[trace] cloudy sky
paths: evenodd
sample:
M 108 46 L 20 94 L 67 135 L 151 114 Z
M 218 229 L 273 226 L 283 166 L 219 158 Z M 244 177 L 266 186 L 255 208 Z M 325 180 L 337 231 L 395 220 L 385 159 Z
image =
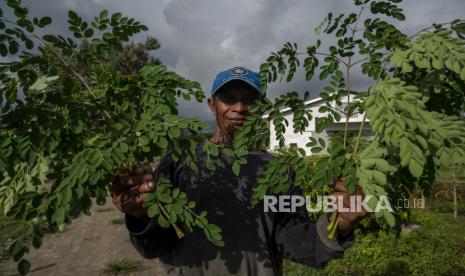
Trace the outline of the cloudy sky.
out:
M 121 11 L 126 16 L 135 18 L 149 27 L 148 34 L 155 36 L 161 41 L 162 48 L 155 53 L 169 68 L 186 77 L 200 82 L 205 90 L 209 91 L 213 79 L 217 72 L 240 64 L 256 71 L 271 51 L 276 51 L 287 41 L 296 42 L 301 49 L 316 40 L 314 29 L 329 11 L 348 13 L 357 10 L 350 0 L 186 0 L 38 0 L 22 0 L 30 9 L 33 16 L 51 15 L 55 20 L 51 27 L 55 33 L 67 33 L 66 16 L 70 8 L 85 18 L 92 19 L 100 10 L 107 9 L 111 12 Z M 464 18 L 465 0 L 405 0 L 400 6 L 404 9 L 407 21 L 395 24 L 402 30 L 410 34 L 431 24 L 449 21 L 456 18 Z M 307 83 L 299 75 L 294 82 L 273 85 L 267 93 L 272 98 L 288 91 L 302 91 L 309 90 L 315 96 L 322 84 L 317 82 Z M 213 122 L 205 102 L 199 104 L 181 103 L 181 113 L 190 116 L 199 116 L 208 121 Z M 364 89 L 368 83 L 359 75 L 354 73 L 354 89 Z M 136 39 L 142 39 L 147 35 L 143 34 Z M 2 0 L 0 4 L 3 10 L 5 5 Z

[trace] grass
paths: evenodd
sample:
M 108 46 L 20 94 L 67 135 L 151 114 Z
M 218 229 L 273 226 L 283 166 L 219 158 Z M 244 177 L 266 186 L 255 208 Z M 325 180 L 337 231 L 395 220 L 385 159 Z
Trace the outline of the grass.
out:
M 24 241 L 28 242 L 27 238 L 28 239 L 34 231 L 34 227 L 38 227 L 44 232 L 46 229 L 46 222 L 42 219 L 38 219 L 30 221 L 20 220 L 16 220 L 12 218 L 0 215 L 0 260 L 9 258 L 8 249 L 13 240 L 20 239 Z
M 103 212 L 110 212 L 115 210 L 115 208 L 111 207 L 98 207 L 100 208 L 96 208 L 95 211 L 98 212 L 102 213 Z
M 143 265 L 141 261 L 137 261 L 125 259 L 117 259 L 109 262 L 105 264 L 105 268 L 104 266 L 103 271 L 106 275 L 107 274 L 117 275 L 123 273 L 127 273 L 137 271 L 142 269 Z
M 99 237 L 96 235 L 87 235 L 83 237 L 83 240 L 88 241 L 92 241 L 97 239 Z
M 120 225 L 125 223 L 125 219 L 123 218 L 115 218 L 117 219 L 113 219 L 112 218 L 111 223 L 114 224 Z
M 435 213 L 424 210 L 415 210 L 409 222 L 421 225 L 421 228 L 405 235 L 398 237 L 392 232 L 384 231 L 365 233 L 357 232 L 357 242 L 347 250 L 342 258 L 330 261 L 323 271 L 307 267 L 287 261 L 284 264 L 284 275 L 288 276 L 307 275 L 427 275 L 465 275 L 465 218 L 460 216 L 458 220 L 453 218 L 451 214 Z

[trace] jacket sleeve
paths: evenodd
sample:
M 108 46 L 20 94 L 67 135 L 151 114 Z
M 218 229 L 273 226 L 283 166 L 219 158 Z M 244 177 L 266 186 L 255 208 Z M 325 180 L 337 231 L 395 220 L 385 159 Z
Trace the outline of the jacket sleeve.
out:
M 155 258 L 164 255 L 176 246 L 178 239 L 173 227 L 165 228 L 158 225 L 156 219 L 151 219 L 148 224 L 129 215 L 125 215 L 126 226 L 129 232 L 130 241 L 142 257 L 147 258 Z M 154 173 L 154 179 L 155 183 L 161 179 L 164 178 L 170 179 L 172 184 L 175 185 L 175 176 L 177 168 L 177 164 L 168 153 L 161 161 Z
M 328 215 L 326 214 L 321 215 L 317 221 L 312 221 L 309 217 L 305 206 L 295 208 L 297 212 L 278 213 L 274 220 L 273 235 L 277 252 L 279 256 L 301 264 L 318 268 L 322 268 L 332 259 L 341 257 L 343 253 L 344 249 L 348 248 L 354 241 L 354 236 L 353 231 L 345 237 L 339 237 L 330 240 L 327 236 L 328 232 L 326 228 L 329 222 Z M 288 194 L 290 195 L 303 196 L 299 187 L 293 187 Z
M 126 215 L 126 225 L 129 231 L 130 241 L 141 256 L 145 258 L 156 258 L 162 256 L 173 248 L 176 244 L 178 239 L 174 230 L 172 227 L 166 228 L 160 227 L 154 219 L 151 220 L 148 225 L 144 225 L 139 221 L 129 215 Z

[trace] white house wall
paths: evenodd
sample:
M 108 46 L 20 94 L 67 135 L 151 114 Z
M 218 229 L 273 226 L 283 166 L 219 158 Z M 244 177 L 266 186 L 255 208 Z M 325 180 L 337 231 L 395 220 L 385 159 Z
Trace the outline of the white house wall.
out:
M 306 107 L 312 111 L 313 118 L 306 129 L 302 134 L 298 133 L 294 133 L 293 124 L 293 112 L 288 111 L 284 111 L 284 117 L 288 122 L 289 124 L 284 133 L 285 141 L 285 146 L 290 147 L 293 143 L 306 150 L 307 154 L 311 155 L 311 152 L 305 146 L 309 141 L 309 137 L 322 138 L 328 141 L 329 139 L 329 134 L 325 131 L 321 133 L 316 133 L 315 126 L 315 118 L 326 116 L 317 110 L 324 104 L 324 100 L 312 100 L 310 104 Z M 363 119 L 363 114 L 358 114 L 358 113 L 349 119 L 349 125 L 348 129 L 357 132 Z M 279 148 L 279 141 L 277 141 L 274 129 L 274 125 L 270 121 L 270 144 L 269 149 L 271 150 Z M 344 131 L 345 125 L 345 117 L 343 117 L 340 122 L 334 124 L 328 128 L 328 131 Z M 365 130 L 362 134 L 368 137 L 372 135 L 367 122 Z M 345 103 L 347 98 L 345 96 L 342 102 Z M 352 102 L 354 95 L 350 94 Z

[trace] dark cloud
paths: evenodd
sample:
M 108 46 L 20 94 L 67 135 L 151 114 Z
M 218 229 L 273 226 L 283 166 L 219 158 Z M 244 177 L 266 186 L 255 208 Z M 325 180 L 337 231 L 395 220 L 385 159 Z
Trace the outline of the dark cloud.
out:
M 302 50 L 317 39 L 313 30 L 329 11 L 347 13 L 357 11 L 350 0 L 254 0 L 238 0 L 234 1 L 222 0 L 162 0 L 158 1 L 148 0 L 129 1 L 125 0 L 89 0 L 85 1 L 69 0 L 31 0 L 22 2 L 29 6 L 34 16 L 51 15 L 56 21 L 52 27 L 55 32 L 66 33 L 66 10 L 73 9 L 85 18 L 90 19 L 103 9 L 107 9 L 111 12 L 121 11 L 127 16 L 138 19 L 149 27 L 149 34 L 156 36 L 161 42 L 162 48 L 155 53 L 169 68 L 186 77 L 200 82 L 206 91 L 210 90 L 211 82 L 217 72 L 236 65 L 241 65 L 257 70 L 259 66 L 272 51 L 276 51 L 287 41 L 296 42 Z M 435 22 L 439 23 L 462 17 L 465 9 L 465 0 L 409 0 L 401 3 L 407 18 L 405 22 L 395 23 L 400 29 L 410 34 Z M 281 83 L 271 85 L 268 95 L 272 98 L 289 91 L 311 91 L 315 96 L 324 84 L 318 81 L 305 82 L 303 74 L 298 74 L 292 83 Z M 212 118 L 206 104 L 180 101 L 181 113 L 187 116 L 198 116 L 212 123 Z M 369 83 L 367 79 L 355 73 L 352 81 L 354 89 L 363 90 Z M 140 39 L 144 38 L 145 34 L 135 38 Z M 324 38 L 322 42 L 332 42 Z M 2 0 L 1 7 L 5 5 Z

